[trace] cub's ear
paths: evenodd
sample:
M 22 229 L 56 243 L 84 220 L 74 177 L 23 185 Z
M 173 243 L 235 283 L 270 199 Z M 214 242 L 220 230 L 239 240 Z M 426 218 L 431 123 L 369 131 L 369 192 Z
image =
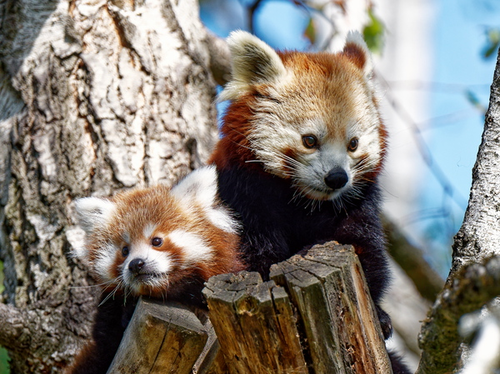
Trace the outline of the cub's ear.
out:
M 96 229 L 105 225 L 109 222 L 117 206 L 110 200 L 102 198 L 90 197 L 77 199 L 75 202 L 75 206 L 78 218 L 79 224 L 87 235 L 91 235 Z
M 178 200 L 185 209 L 194 211 L 198 215 L 200 206 L 209 220 L 217 227 L 227 232 L 236 233 L 239 229 L 239 225 L 229 210 L 220 202 L 218 194 L 218 176 L 215 166 L 206 166 L 195 170 L 189 174 L 171 189 L 171 195 Z
M 373 66 L 370 53 L 366 43 L 363 38 L 361 34 L 357 31 L 351 31 L 347 34 L 346 43 L 342 53 L 346 56 L 359 68 L 363 70 L 364 74 L 367 79 L 371 79 L 373 76 Z
M 186 207 L 197 205 L 205 208 L 209 208 L 215 205 L 217 201 L 217 174 L 215 166 L 207 166 L 195 170 L 190 173 L 171 189 L 171 194 Z
M 236 99 L 250 90 L 251 85 L 275 81 L 286 73 L 285 68 L 279 56 L 270 46 L 251 34 L 240 30 L 232 32 L 227 40 L 231 52 L 232 62 L 232 79 L 226 86 L 224 90 L 219 97 L 219 101 Z

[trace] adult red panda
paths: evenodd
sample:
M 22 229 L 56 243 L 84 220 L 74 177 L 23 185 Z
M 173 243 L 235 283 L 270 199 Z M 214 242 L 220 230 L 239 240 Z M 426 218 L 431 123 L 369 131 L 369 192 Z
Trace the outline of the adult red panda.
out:
M 232 56 L 232 78 L 221 93 L 221 100 L 231 100 L 222 121 L 221 136 L 209 162 L 216 165 L 219 175 L 219 195 L 224 202 L 239 215 L 242 225 L 240 249 L 250 270 L 258 271 L 266 278 L 271 264 L 281 261 L 309 246 L 331 240 L 353 245 L 363 267 L 372 297 L 375 302 L 385 337 L 391 334 L 390 318 L 379 306 L 390 277 L 385 248 L 385 240 L 379 215 L 381 198 L 377 181 L 381 171 L 386 153 L 387 133 L 380 116 L 373 80 L 373 68 L 367 47 L 359 33 L 350 33 L 342 51 L 336 54 L 324 53 L 277 52 L 257 38 L 243 31 L 232 32 L 228 40 Z M 406 369 L 395 362 L 394 367 L 395 373 L 407 373 Z
M 213 275 L 238 271 L 244 268 L 238 254 L 238 225 L 229 211 L 218 201 L 216 171 L 214 166 L 197 169 L 171 189 L 163 185 L 142 189 L 134 189 L 119 193 L 111 199 L 92 197 L 78 199 L 75 205 L 80 225 L 86 233 L 86 244 L 74 254 L 88 263 L 91 273 L 104 291 L 96 317 L 92 340 L 79 355 L 69 373 L 105 373 L 113 358 L 129 320 L 137 297 L 142 295 L 177 301 L 197 307 L 203 307 L 202 289 L 206 280 Z

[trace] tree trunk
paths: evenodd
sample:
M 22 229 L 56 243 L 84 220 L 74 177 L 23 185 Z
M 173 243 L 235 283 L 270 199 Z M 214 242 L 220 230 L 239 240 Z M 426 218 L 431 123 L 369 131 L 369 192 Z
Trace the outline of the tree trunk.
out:
M 0 41 L 1 76 L 0 81 L 0 258 L 5 264 L 5 289 L 0 306 L 0 344 L 8 349 L 12 362 L 11 373 L 55 373 L 65 366 L 89 334 L 97 293 L 83 266 L 69 255 L 72 247 L 81 244 L 81 231 L 74 226 L 72 202 L 75 198 L 91 195 L 108 196 L 118 189 L 160 183 L 169 184 L 205 160 L 215 139 L 216 127 L 214 101 L 215 86 L 209 70 L 210 62 L 207 34 L 199 20 L 196 0 L 171 1 L 95 0 L 8 0 L 0 3 L 1 36 Z
M 500 155 L 498 151 L 500 135 L 500 53 L 499 53 L 490 94 L 489 108 L 486 114 L 484 130 L 475 165 L 473 169 L 473 179 L 468 206 L 462 226 L 455 238 L 453 246 L 453 263 L 444 289 L 439 295 L 422 328 L 420 342 L 423 352 L 419 367 L 418 373 L 448 373 L 460 367 L 464 359 L 460 347 L 462 340 L 458 333 L 458 324 L 460 317 L 478 309 L 493 298 L 500 294 L 500 257 L 494 257 L 500 255 Z

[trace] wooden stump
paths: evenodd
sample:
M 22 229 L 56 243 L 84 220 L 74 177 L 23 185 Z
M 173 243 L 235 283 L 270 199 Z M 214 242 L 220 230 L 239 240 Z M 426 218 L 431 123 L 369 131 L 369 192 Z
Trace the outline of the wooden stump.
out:
M 221 275 L 210 279 L 204 291 L 210 310 L 209 315 L 217 335 L 230 373 L 306 373 L 387 374 L 392 372 L 375 309 L 370 297 L 361 266 L 351 246 L 342 246 L 332 243 L 316 246 L 303 255 L 297 255 L 288 260 L 272 266 L 270 276 L 272 281 L 264 282 L 257 273 L 243 272 L 237 275 Z
M 191 373 L 194 364 L 205 347 L 208 335 L 204 326 L 193 312 L 179 304 L 171 303 L 164 303 L 153 300 L 141 298 L 125 333 L 117 353 L 109 369 L 107 374 L 137 374 L 146 373 L 151 374 L 158 373 L 187 374 Z
M 299 311 L 307 340 L 314 373 L 335 373 L 370 374 L 375 373 L 386 374 L 392 372 L 377 315 L 366 284 L 361 266 L 351 246 L 343 246 L 331 242 L 324 245 L 318 245 L 310 249 L 304 257 L 297 255 L 286 261 L 272 266 L 270 277 L 279 285 L 285 288 Z
M 210 310 L 209 315 L 216 332 L 230 373 L 260 374 L 269 373 L 308 373 L 306 362 L 303 356 L 298 333 L 295 323 L 296 319 L 287 294 L 284 289 L 276 286 L 273 281 L 263 283 L 259 273 L 254 273 L 243 272 L 236 275 L 227 274 L 214 277 L 209 280 L 204 291 Z
M 203 351 L 193 367 L 193 374 L 224 374 L 228 373 L 228 369 L 217 337 L 210 320 L 208 318 L 205 324 L 205 328 L 208 333 L 208 341 Z

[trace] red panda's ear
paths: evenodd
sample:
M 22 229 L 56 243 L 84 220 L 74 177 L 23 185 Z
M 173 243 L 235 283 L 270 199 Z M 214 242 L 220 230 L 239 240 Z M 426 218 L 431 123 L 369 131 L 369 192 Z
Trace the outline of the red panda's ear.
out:
M 195 212 L 198 216 L 200 207 L 211 222 L 217 227 L 227 232 L 236 232 L 238 228 L 238 224 L 233 218 L 231 214 L 220 204 L 218 193 L 218 175 L 214 165 L 199 168 L 190 173 L 171 189 L 171 194 L 181 205 L 185 209 L 189 212 Z
M 75 202 L 75 206 L 78 218 L 79 224 L 87 235 L 91 235 L 97 228 L 105 226 L 110 220 L 117 206 L 110 200 L 102 198 L 90 197 L 77 199 Z
M 364 72 L 365 77 L 371 79 L 373 75 L 373 66 L 370 53 L 366 43 L 360 33 L 356 31 L 350 31 L 347 36 L 345 45 L 342 53 L 347 57 L 359 68 Z
M 186 208 L 196 206 L 208 209 L 215 205 L 217 198 L 217 174 L 214 166 L 206 166 L 195 170 L 190 173 L 181 180 L 171 190 L 171 194 Z
M 241 30 L 232 32 L 227 41 L 230 47 L 232 62 L 232 79 L 226 86 L 219 98 L 221 100 L 235 99 L 248 92 L 252 85 L 269 82 L 273 82 L 283 76 L 286 72 L 285 68 L 278 54 L 268 45 L 250 33 Z

